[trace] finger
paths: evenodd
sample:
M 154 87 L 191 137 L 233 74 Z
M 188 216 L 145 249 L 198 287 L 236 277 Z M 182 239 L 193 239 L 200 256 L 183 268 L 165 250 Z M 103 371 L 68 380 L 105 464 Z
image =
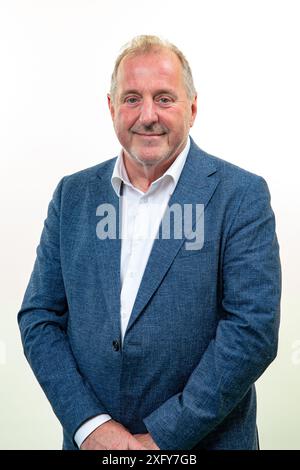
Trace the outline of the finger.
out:
M 147 448 L 142 445 L 137 439 L 133 438 L 131 438 L 128 443 L 129 445 L 129 450 L 147 450 Z

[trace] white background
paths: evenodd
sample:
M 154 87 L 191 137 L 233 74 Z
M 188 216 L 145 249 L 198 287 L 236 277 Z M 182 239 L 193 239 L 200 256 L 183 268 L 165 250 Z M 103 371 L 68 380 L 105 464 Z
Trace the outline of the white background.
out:
M 207 151 L 265 177 L 272 195 L 272 205 L 277 217 L 277 229 L 281 250 L 283 277 L 282 322 L 278 357 L 258 383 L 258 420 L 262 447 L 269 449 L 300 449 L 300 394 L 299 245 L 299 170 L 300 146 L 299 142 L 300 84 L 299 57 L 300 32 L 297 0 L 163 0 L 109 0 L 0 0 L 0 78 L 1 242 L 0 395 L 0 448 L 5 449 L 53 449 L 62 447 L 60 426 L 23 356 L 16 320 L 16 316 L 31 272 L 47 206 L 56 185 L 61 177 L 115 156 L 119 150 L 106 104 L 106 95 L 115 58 L 121 46 L 136 34 L 157 34 L 175 43 L 186 55 L 191 64 L 199 97 L 199 114 L 191 134 L 199 145 Z

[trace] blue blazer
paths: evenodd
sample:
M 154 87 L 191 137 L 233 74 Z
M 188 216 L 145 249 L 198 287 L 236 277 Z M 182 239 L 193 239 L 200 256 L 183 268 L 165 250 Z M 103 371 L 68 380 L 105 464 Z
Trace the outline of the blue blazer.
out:
M 201 250 L 185 250 L 185 239 L 157 239 L 154 244 L 133 309 L 124 339 L 124 345 L 120 345 L 120 238 L 99 240 L 96 234 L 96 227 L 99 220 L 95 209 L 102 203 L 114 204 L 118 215 L 118 200 L 110 181 L 116 158 L 62 179 L 55 191 L 44 226 L 33 271 L 18 317 L 25 355 L 64 429 L 64 449 L 77 449 L 73 435 L 85 421 L 101 413 L 107 413 L 134 433 L 150 432 L 160 449 L 256 449 L 258 445 L 256 425 L 256 400 L 254 383 L 276 356 L 278 335 L 280 292 L 280 266 L 274 219 L 267 186 L 262 178 L 205 153 L 191 139 L 191 147 L 179 181 L 169 204 L 204 204 L 204 244 Z

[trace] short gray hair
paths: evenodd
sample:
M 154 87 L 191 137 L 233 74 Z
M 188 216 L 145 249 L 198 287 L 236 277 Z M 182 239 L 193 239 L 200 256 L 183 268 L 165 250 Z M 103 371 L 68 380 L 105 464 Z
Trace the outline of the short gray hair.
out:
M 152 35 L 141 35 L 133 38 L 129 43 L 125 44 L 116 60 L 111 79 L 110 93 L 112 101 L 114 101 L 117 87 L 117 75 L 119 66 L 121 62 L 125 57 L 139 55 L 148 53 L 152 51 L 158 51 L 162 49 L 170 50 L 176 54 L 182 66 L 183 78 L 184 83 L 188 97 L 191 101 L 197 94 L 194 84 L 191 69 L 187 60 L 183 53 L 173 44 L 168 41 Z

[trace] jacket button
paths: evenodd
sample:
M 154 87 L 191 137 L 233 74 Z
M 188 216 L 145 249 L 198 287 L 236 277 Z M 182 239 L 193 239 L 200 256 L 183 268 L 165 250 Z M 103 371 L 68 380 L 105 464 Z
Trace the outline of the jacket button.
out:
M 115 352 L 119 351 L 120 347 L 119 342 L 116 340 L 115 339 L 112 343 L 114 351 L 117 351 Z

